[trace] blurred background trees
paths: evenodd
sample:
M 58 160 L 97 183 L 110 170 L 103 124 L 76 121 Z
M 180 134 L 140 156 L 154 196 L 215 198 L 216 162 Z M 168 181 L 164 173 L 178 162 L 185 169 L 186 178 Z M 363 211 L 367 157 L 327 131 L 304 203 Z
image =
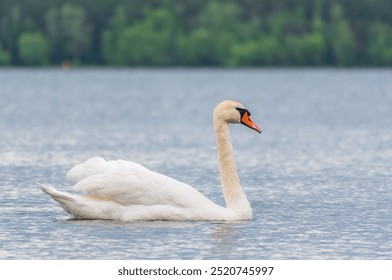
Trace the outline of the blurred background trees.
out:
M 0 65 L 25 65 L 29 66 L 58 65 L 65 61 L 80 65 L 151 66 L 367 66 L 392 66 L 392 0 L 296 0 L 244 0 L 240 1 L 228 0 L 20 0 L 1 0 L 0 5 Z

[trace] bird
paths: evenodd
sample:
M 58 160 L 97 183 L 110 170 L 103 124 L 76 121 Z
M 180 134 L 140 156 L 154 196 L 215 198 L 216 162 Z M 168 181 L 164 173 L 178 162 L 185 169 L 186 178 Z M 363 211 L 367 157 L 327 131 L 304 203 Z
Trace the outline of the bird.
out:
M 94 157 L 81 164 L 76 165 L 67 172 L 66 180 L 72 184 L 75 189 L 83 192 L 83 194 L 76 194 L 60 191 L 50 185 L 39 183 L 43 192 L 49 195 L 63 207 L 74 219 L 93 220 L 117 220 L 125 222 L 140 221 L 239 221 L 252 219 L 252 208 L 242 187 L 238 175 L 230 135 L 229 124 L 242 124 L 251 129 L 261 133 L 261 129 L 250 117 L 251 113 L 238 101 L 226 100 L 218 104 L 214 110 L 213 119 L 219 164 L 220 178 L 226 207 L 217 204 L 189 185 L 167 176 L 150 170 L 136 162 L 123 160 L 111 160 L 107 161 L 100 157 Z

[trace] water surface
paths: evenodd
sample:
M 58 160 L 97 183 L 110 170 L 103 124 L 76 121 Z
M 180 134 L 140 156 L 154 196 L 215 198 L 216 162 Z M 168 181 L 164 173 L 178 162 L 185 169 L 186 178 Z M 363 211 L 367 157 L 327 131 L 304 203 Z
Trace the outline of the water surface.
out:
M 90 69 L 63 71 L 54 69 L 6 69 L 0 69 L 0 259 L 392 259 L 392 109 L 392 70 L 275 69 L 252 70 L 162 69 Z M 240 178 L 253 208 L 254 220 L 242 222 L 148 222 L 124 223 L 113 221 L 86 221 L 74 220 L 38 188 L 37 182 L 49 183 L 63 190 L 74 191 L 65 182 L 64 175 L 73 165 L 97 155 L 110 159 L 120 158 L 139 162 L 149 168 L 190 184 L 219 204 L 225 205 L 220 187 L 212 122 L 212 112 L 216 104 L 225 99 L 234 99 L 242 102 L 252 113 L 252 118 L 264 129 L 261 135 L 241 126 L 232 126 L 232 136 Z

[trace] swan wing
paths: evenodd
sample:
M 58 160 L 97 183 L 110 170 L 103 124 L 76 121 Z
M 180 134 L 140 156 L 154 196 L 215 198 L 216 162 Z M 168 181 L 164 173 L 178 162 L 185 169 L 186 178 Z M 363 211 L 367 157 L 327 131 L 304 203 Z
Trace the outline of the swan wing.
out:
M 107 161 L 100 157 L 94 157 L 83 163 L 75 165 L 72 169 L 70 169 L 66 175 L 66 180 L 73 185 L 77 183 L 87 177 L 102 173 L 107 172 L 111 170 L 124 170 L 137 168 L 138 169 L 143 169 L 144 167 L 134 162 L 121 160 Z
M 155 205 L 169 205 L 177 207 L 196 208 L 204 205 L 208 206 L 214 203 L 202 194 L 187 184 L 148 169 L 139 164 L 129 161 L 118 160 L 114 161 L 105 161 L 100 158 L 87 161 L 85 164 L 75 166 L 67 175 L 67 179 L 76 181 L 75 188 L 82 191 L 86 192 L 91 196 L 112 200 L 119 204 L 127 206 L 136 205 L 150 206 Z

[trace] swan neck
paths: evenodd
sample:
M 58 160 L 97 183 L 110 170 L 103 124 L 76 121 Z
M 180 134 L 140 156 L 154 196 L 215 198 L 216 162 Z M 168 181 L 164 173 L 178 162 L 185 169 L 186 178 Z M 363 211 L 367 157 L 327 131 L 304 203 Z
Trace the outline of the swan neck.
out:
M 227 122 L 215 122 L 214 126 L 215 130 L 219 164 L 221 182 L 227 207 L 228 208 L 234 210 L 243 212 L 247 214 L 247 215 L 251 215 L 251 208 L 246 196 L 241 186 L 236 167 L 231 139 L 230 134 L 229 126 Z

